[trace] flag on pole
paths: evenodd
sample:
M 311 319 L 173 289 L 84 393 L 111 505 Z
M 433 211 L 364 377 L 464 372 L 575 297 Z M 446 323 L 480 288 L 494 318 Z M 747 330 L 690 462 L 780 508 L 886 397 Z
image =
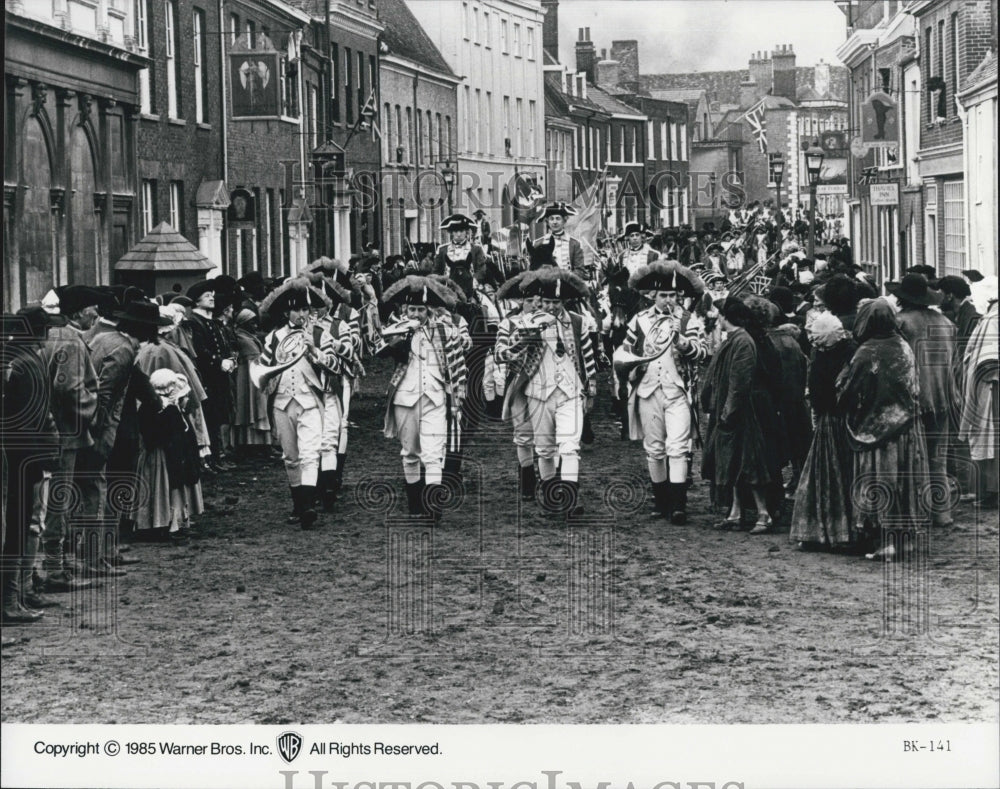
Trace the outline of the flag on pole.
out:
M 594 183 L 581 193 L 571 204 L 577 211 L 576 215 L 567 218 L 565 227 L 566 233 L 579 239 L 583 247 L 585 262 L 588 266 L 595 263 L 597 238 L 602 226 L 602 215 L 606 185 L 607 171 L 603 170 Z
M 767 153 L 765 102 L 766 97 L 764 97 L 741 117 L 741 119 L 746 119 L 750 127 L 752 133 L 761 153 Z
M 356 122 L 350 132 L 345 142 L 344 147 L 348 144 L 360 127 L 362 123 L 366 120 L 366 116 L 369 116 L 372 126 L 373 133 L 377 131 L 379 138 L 381 138 L 381 134 L 376 122 L 375 117 L 377 113 L 375 102 L 376 98 L 375 88 L 373 87 L 367 100 L 360 111 Z

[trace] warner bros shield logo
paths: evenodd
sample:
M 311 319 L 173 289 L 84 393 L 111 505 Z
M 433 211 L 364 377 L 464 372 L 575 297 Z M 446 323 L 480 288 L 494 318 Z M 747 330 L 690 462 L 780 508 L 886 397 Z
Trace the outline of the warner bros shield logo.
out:
M 297 732 L 284 732 L 277 737 L 277 746 L 278 752 L 281 757 L 286 763 L 290 763 L 298 756 L 302 749 L 303 739 Z

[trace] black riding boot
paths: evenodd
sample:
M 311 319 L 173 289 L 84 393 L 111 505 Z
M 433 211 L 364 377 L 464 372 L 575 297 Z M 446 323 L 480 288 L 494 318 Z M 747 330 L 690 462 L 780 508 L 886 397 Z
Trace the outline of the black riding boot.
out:
M 652 483 L 654 505 L 651 513 L 658 517 L 669 518 L 671 513 L 671 490 L 669 481 Z
M 671 522 L 676 525 L 684 525 L 687 521 L 687 500 L 688 486 L 686 481 L 679 483 L 669 483 L 671 491 L 670 496 L 672 501 L 669 507 L 670 517 Z

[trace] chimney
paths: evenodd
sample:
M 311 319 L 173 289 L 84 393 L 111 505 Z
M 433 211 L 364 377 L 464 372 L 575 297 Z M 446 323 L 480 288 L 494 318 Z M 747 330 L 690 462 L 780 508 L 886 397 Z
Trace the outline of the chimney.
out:
M 639 87 L 639 56 L 637 40 L 621 40 L 612 42 L 610 57 L 612 61 L 616 61 L 620 64 L 619 75 L 619 83 L 627 92 L 638 93 Z
M 749 108 L 757 101 L 760 96 L 759 87 L 757 83 L 749 76 L 745 76 L 740 84 L 740 104 L 741 108 Z
M 773 95 L 785 97 L 794 101 L 796 97 L 796 57 L 792 45 L 781 45 L 772 52 L 772 73 Z
M 814 68 L 814 90 L 821 96 L 828 95 L 830 91 L 831 71 L 830 65 L 821 59 L 819 63 Z
M 576 63 L 576 71 L 586 73 L 588 82 L 596 82 L 596 47 L 590 39 L 590 28 L 578 28 L 578 40 L 575 45 Z
M 558 0 L 542 0 L 542 6 L 545 16 L 543 24 L 542 46 L 544 50 L 548 52 L 557 63 L 559 59 L 559 51 L 558 46 L 559 42 L 558 27 Z
M 597 85 L 605 90 L 612 91 L 617 88 L 620 82 L 620 63 L 615 60 L 601 60 L 597 65 Z
M 758 89 L 761 94 L 765 94 L 772 88 L 772 64 L 767 54 L 762 52 L 756 52 L 749 58 L 749 75 L 750 81 L 756 83 Z

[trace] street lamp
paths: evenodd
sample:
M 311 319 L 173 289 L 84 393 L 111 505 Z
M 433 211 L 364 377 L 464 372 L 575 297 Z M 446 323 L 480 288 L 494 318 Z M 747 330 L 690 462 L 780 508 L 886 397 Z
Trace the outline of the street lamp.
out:
M 447 191 L 448 199 L 448 214 L 453 213 L 453 192 L 455 181 L 456 172 L 450 161 L 444 161 L 441 170 L 441 175 Z
M 774 181 L 776 190 L 776 202 L 778 229 L 782 228 L 783 220 L 781 194 L 781 186 L 783 179 L 784 168 L 785 164 L 782 155 L 779 153 L 774 156 L 771 163 L 772 171 L 772 177 Z
M 812 144 L 805 151 L 806 168 L 808 176 L 810 192 L 809 220 L 810 228 L 808 255 L 810 259 L 814 259 L 815 249 L 815 233 L 817 189 L 819 183 L 824 157 L 824 151 L 819 145 L 818 140 L 813 140 Z

